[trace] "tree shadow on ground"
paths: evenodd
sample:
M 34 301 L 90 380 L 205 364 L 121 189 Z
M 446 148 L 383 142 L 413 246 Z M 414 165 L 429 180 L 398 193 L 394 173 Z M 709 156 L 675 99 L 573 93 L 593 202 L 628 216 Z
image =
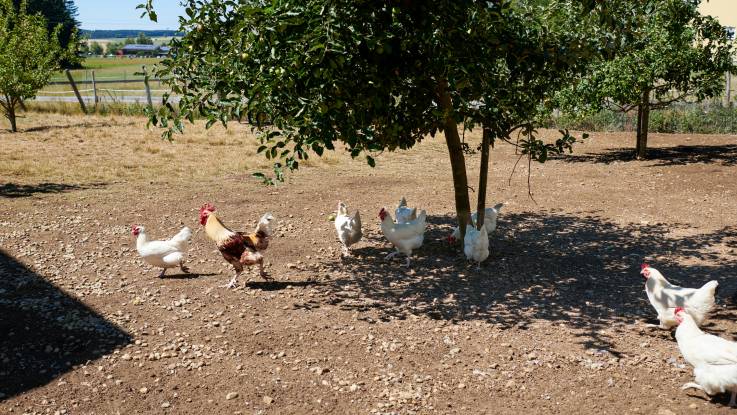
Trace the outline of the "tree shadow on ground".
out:
M 130 126 L 136 123 L 132 121 L 130 122 L 115 123 L 107 122 L 86 122 L 70 124 L 50 125 L 36 126 L 21 130 L 26 133 L 33 132 L 42 132 L 54 130 L 62 130 L 76 128 L 106 128 L 124 126 Z
M 131 342 L 133 338 L 117 325 L 107 320 L 44 279 L 0 249 L 0 337 L 0 401 L 48 383 L 75 366 L 101 357 Z
M 38 194 L 44 194 L 63 193 L 78 190 L 83 190 L 102 187 L 108 185 L 105 183 L 92 183 L 83 185 L 55 183 L 41 183 L 33 185 L 26 185 L 10 183 L 0 184 L 0 197 L 9 198 L 16 198 L 29 197 Z
M 652 148 L 648 149 L 647 160 L 656 162 L 650 166 L 668 166 L 692 164 L 716 164 L 724 166 L 732 166 L 737 165 L 737 145 L 680 145 L 674 147 Z M 634 150 L 630 148 L 618 148 L 614 149 L 608 149 L 603 153 L 589 153 L 581 155 L 569 155 L 558 157 L 561 161 L 572 163 L 582 162 L 589 163 L 599 163 L 608 164 L 616 162 L 622 162 L 635 160 Z
M 592 214 L 579 216 L 549 212 L 502 215 L 498 229 L 491 237 L 491 255 L 479 271 L 463 257 L 459 248 L 449 249 L 445 240 L 453 223 L 452 217 L 436 217 L 431 219 L 422 249 L 418 250 L 410 270 L 402 269 L 400 261 L 385 262 L 382 257 L 393 250 L 380 234 L 368 232 L 368 246 L 354 250 L 355 257 L 344 261 L 336 260 L 327 264 L 338 277 L 327 281 L 330 302 L 346 309 L 376 313 L 379 319 L 403 319 L 415 314 L 451 321 L 481 320 L 506 328 L 516 327 L 522 329 L 539 320 L 565 324 L 577 332 L 586 347 L 612 350 L 612 338 L 600 333 L 616 324 L 624 324 L 655 317 L 644 293 L 643 278 L 639 275 L 641 262 L 648 261 L 673 283 L 688 286 L 699 286 L 712 279 L 720 281 L 721 296 L 728 297 L 737 287 L 733 277 L 737 272 L 737 260 L 723 256 L 719 247 L 737 248 L 737 227 L 728 227 L 716 232 L 691 236 L 672 236 L 671 231 L 689 229 L 687 225 L 671 224 L 641 225 L 637 224 L 620 225 Z M 719 263 L 719 266 L 680 266 L 679 263 Z

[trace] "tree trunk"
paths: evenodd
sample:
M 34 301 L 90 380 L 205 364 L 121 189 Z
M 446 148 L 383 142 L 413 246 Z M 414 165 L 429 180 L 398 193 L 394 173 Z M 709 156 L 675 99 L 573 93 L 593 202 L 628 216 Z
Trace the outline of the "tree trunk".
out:
M 479 174 L 479 179 L 477 209 L 477 219 L 476 228 L 479 230 L 484 223 L 487 187 L 489 166 L 489 156 L 492 131 L 484 127 L 481 149 L 481 158 Z
M 448 85 L 446 79 L 439 82 L 437 91 L 440 108 L 444 111 L 443 127 L 450 159 L 454 185 L 456 209 L 459 225 L 461 242 L 465 236 L 466 225 L 470 219 L 470 205 L 468 193 L 468 185 L 464 154 L 457 128 L 457 124 L 453 116 L 453 109 L 451 99 L 448 90 Z
M 642 106 L 638 104 L 637 109 L 637 114 L 636 137 L 636 144 L 635 155 L 639 154 L 640 148 L 640 140 L 642 128 Z
M 647 143 L 649 123 L 649 114 L 650 110 L 649 103 L 650 90 L 645 90 L 642 96 L 642 100 L 640 106 L 640 118 L 639 125 L 640 127 L 637 142 L 636 157 L 639 161 L 647 158 Z
M 15 103 L 12 99 L 8 102 L 6 110 L 6 115 L 10 123 L 11 131 L 11 132 L 16 133 L 17 131 L 16 115 L 15 108 Z

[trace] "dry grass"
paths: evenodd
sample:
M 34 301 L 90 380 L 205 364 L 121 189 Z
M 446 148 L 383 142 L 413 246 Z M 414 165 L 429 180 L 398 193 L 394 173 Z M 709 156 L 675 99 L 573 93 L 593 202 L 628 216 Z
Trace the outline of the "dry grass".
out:
M 271 162 L 255 152 L 260 144 L 248 125 L 231 123 L 227 129 L 217 125 L 206 131 L 202 122 L 187 126 L 185 135 L 177 136 L 173 143 L 162 141 L 159 130 L 146 128 L 146 119 L 142 117 L 61 115 L 30 112 L 18 121 L 21 132 L 14 134 L 0 129 L 0 141 L 4 142 L 0 150 L 0 181 L 24 184 L 46 182 L 67 183 L 175 181 L 249 174 L 258 170 L 270 170 Z M 340 153 L 327 153 L 323 158 L 312 158 L 301 164 L 305 167 L 334 166 L 351 159 Z
M 4 143 L 0 150 L 0 183 L 34 184 L 43 182 L 72 184 L 126 182 L 187 183 L 193 180 L 245 177 L 257 171 L 269 172 L 273 163 L 255 152 L 260 145 L 248 124 L 231 123 L 227 129 L 218 124 L 207 130 L 202 122 L 187 124 L 185 134 L 176 136 L 172 143 L 161 140 L 160 130 L 146 128 L 146 118 L 140 116 L 116 115 L 82 115 L 74 113 L 75 104 L 55 105 L 56 112 L 39 112 L 35 106 L 18 121 L 21 132 L 14 134 L 0 128 L 0 141 Z M 422 180 L 441 180 L 448 179 L 446 146 L 442 136 L 426 138 L 411 151 L 385 152 L 373 155 L 377 160 L 377 169 L 369 168 L 362 156 L 353 161 L 345 150 L 327 151 L 321 158 L 314 155 L 300 162 L 301 171 L 307 168 L 327 168 L 336 174 L 360 174 L 372 176 L 385 169 L 402 173 L 424 171 Z M 474 157 L 468 157 L 469 179 L 475 184 L 477 166 Z M 475 132 L 464 135 L 473 149 L 480 140 L 480 134 Z M 509 146 L 503 146 L 497 150 L 512 154 L 514 150 Z M 557 135 L 555 131 L 543 131 L 543 135 L 549 138 Z M 519 177 L 525 176 L 524 169 L 519 169 Z M 429 169 L 428 160 L 434 160 Z M 505 180 L 511 170 L 504 173 Z

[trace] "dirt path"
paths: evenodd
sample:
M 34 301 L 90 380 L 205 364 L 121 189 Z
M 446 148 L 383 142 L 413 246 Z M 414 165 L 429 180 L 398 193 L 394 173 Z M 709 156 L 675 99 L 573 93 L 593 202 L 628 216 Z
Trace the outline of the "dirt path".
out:
M 680 391 L 680 386 L 693 378 L 670 333 L 645 327 L 654 317 L 643 291 L 639 265 L 647 260 L 673 282 L 694 287 L 714 278 L 720 282 L 719 307 L 706 329 L 731 340 L 737 332 L 736 314 L 729 298 L 737 289 L 737 209 L 737 136 L 653 136 L 654 160 L 631 162 L 617 150 L 633 140 L 622 134 L 596 134 L 571 157 L 532 168 L 535 203 L 528 198 L 524 168 L 507 181 L 516 158 L 511 148 L 499 145 L 493 152 L 489 200 L 505 202 L 489 259 L 479 272 L 444 241 L 452 226 L 452 191 L 443 142 L 430 139 L 411 152 L 381 156 L 376 170 L 343 159 L 296 173 L 284 187 L 263 188 L 238 170 L 192 179 L 160 173 L 153 177 L 89 182 L 45 177 L 0 176 L 0 199 L 5 212 L 0 223 L 0 333 L 7 333 L 0 344 L 0 413 L 264 413 L 413 414 L 525 413 L 678 414 L 730 413 L 723 395 L 710 402 L 702 393 Z M 129 224 L 144 224 L 152 237 L 168 237 L 184 224 L 196 229 L 197 210 L 206 200 L 215 204 L 226 223 L 247 231 L 266 210 L 278 217 L 276 237 L 266 255 L 273 282 L 264 282 L 252 271 L 246 288 L 223 290 L 232 270 L 201 232 L 194 237 L 190 252 L 191 276 L 174 273 L 162 280 L 136 257 Z M 424 247 L 417 251 L 410 271 L 382 258 L 390 249 L 380 233 L 376 216 L 381 206 L 393 206 L 403 194 L 411 205 L 427 209 L 431 217 Z M 362 211 L 366 233 L 353 258 L 342 260 L 329 216 L 339 199 Z M 0 134 L 7 152 L 24 150 L 33 136 Z M 125 143 L 109 149 L 110 163 L 132 151 Z M 96 158 L 92 145 L 72 142 L 70 150 Z M 52 142 L 38 140 L 38 153 L 53 157 Z M 71 134 L 84 137 L 84 126 L 68 127 Z M 178 152 L 173 159 L 162 156 L 160 162 L 178 164 Z M 476 165 L 479 155 L 472 155 L 468 166 Z

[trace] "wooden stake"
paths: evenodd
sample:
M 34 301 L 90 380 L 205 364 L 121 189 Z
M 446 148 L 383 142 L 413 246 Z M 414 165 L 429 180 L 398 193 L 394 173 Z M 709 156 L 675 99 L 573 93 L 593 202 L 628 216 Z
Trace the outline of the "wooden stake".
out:
M 83 113 L 87 114 L 87 110 L 83 99 L 80 94 L 75 82 L 72 76 L 70 71 L 67 69 L 65 72 L 68 79 L 79 102 Z
M 93 90 L 94 102 L 95 112 L 97 112 L 98 102 L 98 97 L 96 83 L 95 71 L 93 70 L 91 74 L 92 76 L 92 82 Z
M 144 80 L 144 84 L 146 92 L 147 98 L 148 106 L 152 108 L 153 106 L 152 100 L 151 91 L 148 78 L 147 70 L 145 65 L 143 65 Z

